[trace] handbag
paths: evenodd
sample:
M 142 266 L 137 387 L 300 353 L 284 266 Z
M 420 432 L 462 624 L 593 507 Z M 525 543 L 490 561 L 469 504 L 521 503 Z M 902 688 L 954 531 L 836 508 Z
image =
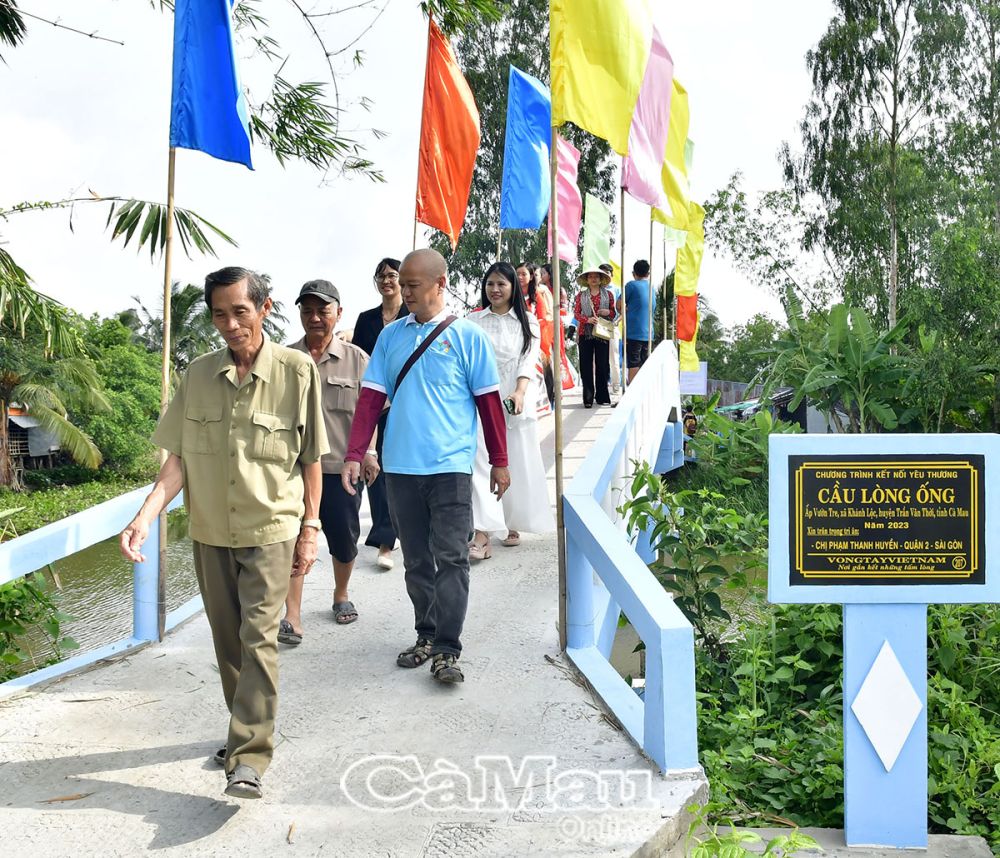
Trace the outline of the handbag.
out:
M 606 341 L 610 341 L 613 337 L 615 328 L 615 324 L 608 319 L 598 317 L 595 324 L 593 324 L 591 335 L 596 338 Z

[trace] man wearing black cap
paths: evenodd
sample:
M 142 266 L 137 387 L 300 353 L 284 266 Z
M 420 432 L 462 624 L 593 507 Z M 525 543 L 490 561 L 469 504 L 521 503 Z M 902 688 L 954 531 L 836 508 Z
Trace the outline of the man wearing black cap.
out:
M 335 582 L 332 610 L 335 622 L 344 625 L 354 622 L 359 615 L 349 598 L 348 587 L 356 556 L 360 527 L 361 492 L 350 496 L 343 488 L 340 475 L 343 467 L 349 433 L 368 357 L 365 351 L 333 335 L 343 313 L 338 289 L 327 280 L 313 280 L 304 284 L 296 301 L 305 336 L 290 347 L 310 354 L 317 367 L 321 382 L 324 420 L 330 452 L 322 457 L 323 490 L 319 513 L 319 519 L 332 556 Z M 302 642 L 301 605 L 304 577 L 296 576 L 291 578 L 286 601 L 286 613 L 280 624 L 278 641 L 286 644 L 297 645 Z M 362 475 L 369 484 L 378 475 L 379 467 L 372 442 L 362 464 Z

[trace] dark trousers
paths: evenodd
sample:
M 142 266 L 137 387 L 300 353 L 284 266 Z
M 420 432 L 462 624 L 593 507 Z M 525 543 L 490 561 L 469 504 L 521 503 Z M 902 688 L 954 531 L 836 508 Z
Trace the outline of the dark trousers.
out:
M 433 641 L 432 654 L 445 653 L 459 655 L 462 649 L 460 638 L 468 605 L 469 583 L 468 543 L 473 530 L 471 474 L 458 473 L 414 475 L 386 473 L 390 512 L 402 547 L 407 592 L 414 607 L 417 636 Z
M 584 403 L 610 404 L 609 379 L 610 374 L 609 357 L 609 342 L 595 337 L 581 337 L 579 341 L 579 348 L 580 368 Z M 596 386 L 595 383 L 595 364 L 596 366 Z
M 368 488 L 369 505 L 372 519 L 372 526 L 365 542 L 366 546 L 379 547 L 383 545 L 394 547 L 396 543 L 396 532 L 390 515 L 386 487 L 385 474 L 380 472 L 379 476 Z M 378 433 L 376 446 L 380 467 L 382 464 L 382 452 L 387 420 L 388 412 L 384 412 L 378 422 Z

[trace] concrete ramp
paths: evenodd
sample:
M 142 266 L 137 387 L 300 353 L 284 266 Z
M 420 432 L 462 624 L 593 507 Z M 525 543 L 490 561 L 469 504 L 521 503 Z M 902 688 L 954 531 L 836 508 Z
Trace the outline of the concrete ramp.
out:
M 264 779 L 264 800 L 238 802 L 223 796 L 224 775 L 209 758 L 224 740 L 227 721 L 206 622 L 201 614 L 157 645 L 0 704 L 0 839 L 3 855 L 68 856 L 159 854 L 165 856 L 345 855 L 350 856 L 620 856 L 661 854 L 686 830 L 681 809 L 704 796 L 703 776 L 664 778 L 605 713 L 558 651 L 556 547 L 553 537 L 528 536 L 519 548 L 495 547 L 492 559 L 473 567 L 470 609 L 464 637 L 466 683 L 452 688 L 432 682 L 427 666 L 410 671 L 395 667 L 395 655 L 412 641 L 412 611 L 403 586 L 401 560 L 392 572 L 376 571 L 373 550 L 362 547 L 350 593 L 361 617 L 355 624 L 338 628 L 331 617 L 332 573 L 328 558 L 307 580 L 304 610 L 305 640 L 299 648 L 281 650 L 281 699 L 275 760 Z M 570 397 L 566 423 L 568 475 L 610 411 L 585 411 Z M 551 429 L 551 417 L 539 427 L 543 438 Z

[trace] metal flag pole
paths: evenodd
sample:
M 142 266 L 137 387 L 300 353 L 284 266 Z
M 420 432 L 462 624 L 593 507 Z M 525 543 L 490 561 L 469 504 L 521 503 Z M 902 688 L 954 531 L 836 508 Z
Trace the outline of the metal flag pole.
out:
M 627 311 L 625 293 L 626 278 L 625 269 L 626 260 L 625 249 L 625 190 L 622 186 L 620 193 L 620 209 L 621 213 L 620 234 L 621 285 L 620 289 L 621 313 L 622 334 L 620 339 L 626 344 L 618 363 L 621 376 L 621 386 L 623 393 L 627 390 L 627 371 L 626 367 L 627 361 Z
M 662 299 L 662 324 L 661 341 L 666 341 L 667 337 L 667 271 L 666 267 L 667 263 L 667 243 L 666 232 L 664 229 L 662 248 L 663 252 Z
M 175 159 L 176 149 L 170 146 L 168 160 L 167 215 L 165 227 L 164 250 L 164 269 L 161 372 L 161 389 L 160 416 L 165 413 L 170 398 L 171 378 L 171 271 L 174 217 Z M 167 539 L 167 514 L 165 510 L 159 514 L 158 539 L 158 550 L 159 556 L 157 590 L 157 618 L 158 640 L 162 641 L 165 635 L 166 609 Z M 168 456 L 167 450 L 161 448 L 159 452 L 160 466 L 164 464 Z
M 650 242 L 649 263 L 650 269 L 648 273 L 648 326 L 647 330 L 648 334 L 648 353 L 652 354 L 653 346 L 653 315 L 654 311 L 653 300 L 653 270 L 654 248 L 654 228 L 653 209 L 650 207 L 650 234 L 649 238 Z
M 563 335 L 561 304 L 561 294 L 558 237 L 558 212 L 557 189 L 558 167 L 558 127 L 552 126 L 550 159 L 551 189 L 551 208 L 549 222 L 552 251 L 550 260 L 555 322 L 553 356 L 553 384 L 555 396 L 555 429 L 554 433 L 556 500 L 558 575 L 559 597 L 559 620 L 558 627 L 560 651 L 565 651 L 567 644 L 567 572 L 563 491 L 562 370 Z
M 497 248 L 496 261 L 501 261 L 502 236 L 503 232 L 502 226 L 498 231 L 498 239 Z
M 414 222 L 412 244 L 412 250 L 416 251 L 416 245 L 418 226 L 419 222 L 418 217 L 418 209 L 420 190 L 420 156 L 423 137 L 425 118 L 424 120 L 423 97 L 426 93 L 430 57 L 431 17 L 428 13 L 427 40 L 426 39 L 427 51 L 425 62 L 425 69 L 424 82 L 422 90 L 422 107 L 421 112 L 420 135 L 418 139 L 418 149 Z

